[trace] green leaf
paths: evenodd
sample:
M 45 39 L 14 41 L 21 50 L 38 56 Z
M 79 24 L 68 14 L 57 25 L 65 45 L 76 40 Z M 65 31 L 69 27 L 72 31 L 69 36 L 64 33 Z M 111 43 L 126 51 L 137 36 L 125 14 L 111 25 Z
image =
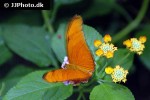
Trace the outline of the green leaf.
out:
M 66 24 L 60 24 L 60 25 L 55 35 L 53 36 L 52 40 L 51 44 L 52 42 L 51 46 L 52 44 L 52 49 L 54 52 L 56 56 L 60 62 L 63 62 L 63 60 L 66 55 L 66 51 L 65 45 L 66 43 L 64 34 L 65 36 L 65 33 L 66 29 L 65 31 L 66 27 Z
M 90 100 L 100 100 L 100 98 L 103 100 L 135 100 L 135 99 L 130 90 L 126 87 L 122 85 L 113 83 L 107 84 L 109 83 L 104 83 L 95 87 L 94 88 L 90 94 Z
M 95 40 L 99 40 L 103 41 L 102 38 L 102 36 L 93 28 L 89 26 L 85 25 L 83 26 L 83 30 L 87 44 L 88 45 L 90 49 L 92 54 L 93 54 L 95 60 L 96 58 L 97 60 L 97 56 L 95 54 L 96 48 L 94 46 L 94 42 Z
M 12 57 L 12 54 L 6 46 L 2 36 L 2 28 L 0 28 L 0 65 L 4 63 Z
M 117 0 L 93 0 L 93 2 L 91 4 L 86 10 L 83 14 L 83 17 L 89 18 L 94 16 L 101 15 L 99 16 L 107 14 L 111 11 L 112 11 L 114 6 L 115 6 L 115 1 Z
M 147 42 L 146 40 L 145 47 L 143 52 L 144 53 L 139 56 L 142 61 L 150 71 L 150 36 L 149 31 L 150 33 L 150 27 L 149 29 L 150 25 L 148 25 L 148 26 L 144 28 L 144 29 L 139 32 L 138 33 L 136 36 L 138 39 L 140 36 L 144 36 L 143 35 L 147 37 Z
M 9 89 L 13 87 L 15 85 L 16 85 L 19 80 L 24 76 L 30 72 L 34 71 L 33 70 L 33 69 L 26 66 L 19 65 L 17 66 L 11 70 L 7 76 L 0 80 L 0 86 L 4 85 L 4 88 L 1 93 L 1 96 L 3 96 L 7 93 Z
M 5 25 L 7 26 L 2 26 L 3 30 L 3 32 L 4 38 L 8 46 L 16 53 L 27 60 L 28 60 L 40 66 L 50 66 L 48 65 L 53 64 L 55 66 L 57 66 L 57 63 L 55 59 L 51 49 L 50 44 L 51 43 L 49 35 L 43 28 L 37 27 L 31 27 L 24 25 L 16 25 L 10 26 L 12 25 Z
M 113 67 L 116 67 L 114 66 L 119 65 L 127 70 L 129 70 L 132 66 L 133 62 L 134 54 L 129 51 L 130 50 L 124 49 L 117 49 L 119 50 L 115 51 L 114 57 L 112 59 L 109 65 Z
M 37 71 L 35 72 L 34 72 L 30 74 L 29 74 L 23 78 L 22 79 L 18 84 L 14 87 L 5 95 L 4 100 L 61 100 L 65 99 L 71 95 L 72 93 L 72 89 L 73 91 L 72 85 L 65 86 L 63 83 L 49 83 L 43 80 L 42 75 L 43 77 L 43 74 L 47 71 Z

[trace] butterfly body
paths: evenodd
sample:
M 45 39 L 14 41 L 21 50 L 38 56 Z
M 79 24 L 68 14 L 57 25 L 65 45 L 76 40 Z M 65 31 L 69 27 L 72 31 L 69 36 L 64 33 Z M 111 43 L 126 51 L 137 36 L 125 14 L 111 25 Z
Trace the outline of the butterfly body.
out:
M 68 27 L 66 35 L 66 44 L 67 54 L 68 58 L 65 58 L 63 63 L 62 66 L 63 69 L 54 70 L 49 72 L 44 75 L 44 79 L 49 82 L 62 82 L 69 81 L 75 83 L 79 83 L 85 81 L 86 81 L 91 77 L 94 70 L 94 66 L 95 66 L 93 58 L 91 53 L 87 45 L 85 40 L 83 31 L 82 30 L 82 24 L 83 22 L 81 16 L 77 16 L 77 15 L 73 17 L 68 26 Z

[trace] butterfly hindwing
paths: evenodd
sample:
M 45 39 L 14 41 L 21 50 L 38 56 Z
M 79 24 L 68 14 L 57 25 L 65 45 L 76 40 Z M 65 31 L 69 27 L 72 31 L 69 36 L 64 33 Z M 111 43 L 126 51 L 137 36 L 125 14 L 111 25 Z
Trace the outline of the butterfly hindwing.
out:
M 71 69 L 57 69 L 59 70 L 54 70 L 49 72 L 44 75 L 44 79 L 48 81 L 49 82 L 62 82 L 67 80 L 76 82 L 85 81 L 90 77 L 90 75 L 79 70 Z

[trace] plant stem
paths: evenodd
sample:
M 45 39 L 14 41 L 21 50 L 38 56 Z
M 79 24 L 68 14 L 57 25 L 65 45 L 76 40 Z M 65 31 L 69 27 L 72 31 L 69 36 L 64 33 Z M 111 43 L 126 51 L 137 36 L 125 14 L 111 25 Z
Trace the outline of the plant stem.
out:
M 149 0 L 143 0 L 142 6 L 136 18 L 129 24 L 123 29 L 119 32 L 113 37 L 113 42 L 115 43 L 119 41 L 121 39 L 128 34 L 138 26 L 142 20 L 148 8 L 149 2 Z
M 80 91 L 78 98 L 77 99 L 77 100 L 81 100 L 82 94 Z
M 124 62 L 125 58 L 126 60 L 128 56 L 129 57 L 131 53 L 129 52 L 124 56 L 123 60 L 122 58 L 121 61 L 117 64 L 119 65 L 123 64 L 121 63 Z
M 82 91 L 82 96 L 83 100 L 87 100 L 86 99 L 83 92 Z
M 83 92 L 89 92 L 87 93 L 91 92 L 92 89 L 84 89 Z
M 108 64 L 107 60 L 105 64 L 98 74 L 101 74 L 105 68 Z
M 42 10 L 42 14 L 44 21 L 45 24 L 48 30 L 52 35 L 54 32 L 53 28 L 49 20 L 49 18 L 47 10 Z
M 50 21 L 53 23 L 55 20 L 58 9 L 61 4 L 62 3 L 56 3 L 54 6 L 54 8 L 51 15 L 52 15 Z
M 0 96 L 1 96 L 3 91 L 5 87 L 5 83 L 3 81 L 2 84 L 0 91 Z
M 97 82 L 101 84 L 104 83 L 113 83 L 110 81 L 99 79 Z

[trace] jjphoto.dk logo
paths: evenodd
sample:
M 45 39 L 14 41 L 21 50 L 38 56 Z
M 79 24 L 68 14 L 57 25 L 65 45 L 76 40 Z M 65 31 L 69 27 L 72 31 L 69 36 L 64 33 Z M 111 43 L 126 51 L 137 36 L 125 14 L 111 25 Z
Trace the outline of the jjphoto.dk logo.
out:
M 25 7 L 25 8 L 28 7 L 34 7 L 43 8 L 44 6 L 45 5 L 41 2 L 36 3 L 38 4 L 27 3 L 23 3 L 22 2 L 18 3 L 4 3 L 4 7 L 6 8 L 11 7 L 12 8 Z

